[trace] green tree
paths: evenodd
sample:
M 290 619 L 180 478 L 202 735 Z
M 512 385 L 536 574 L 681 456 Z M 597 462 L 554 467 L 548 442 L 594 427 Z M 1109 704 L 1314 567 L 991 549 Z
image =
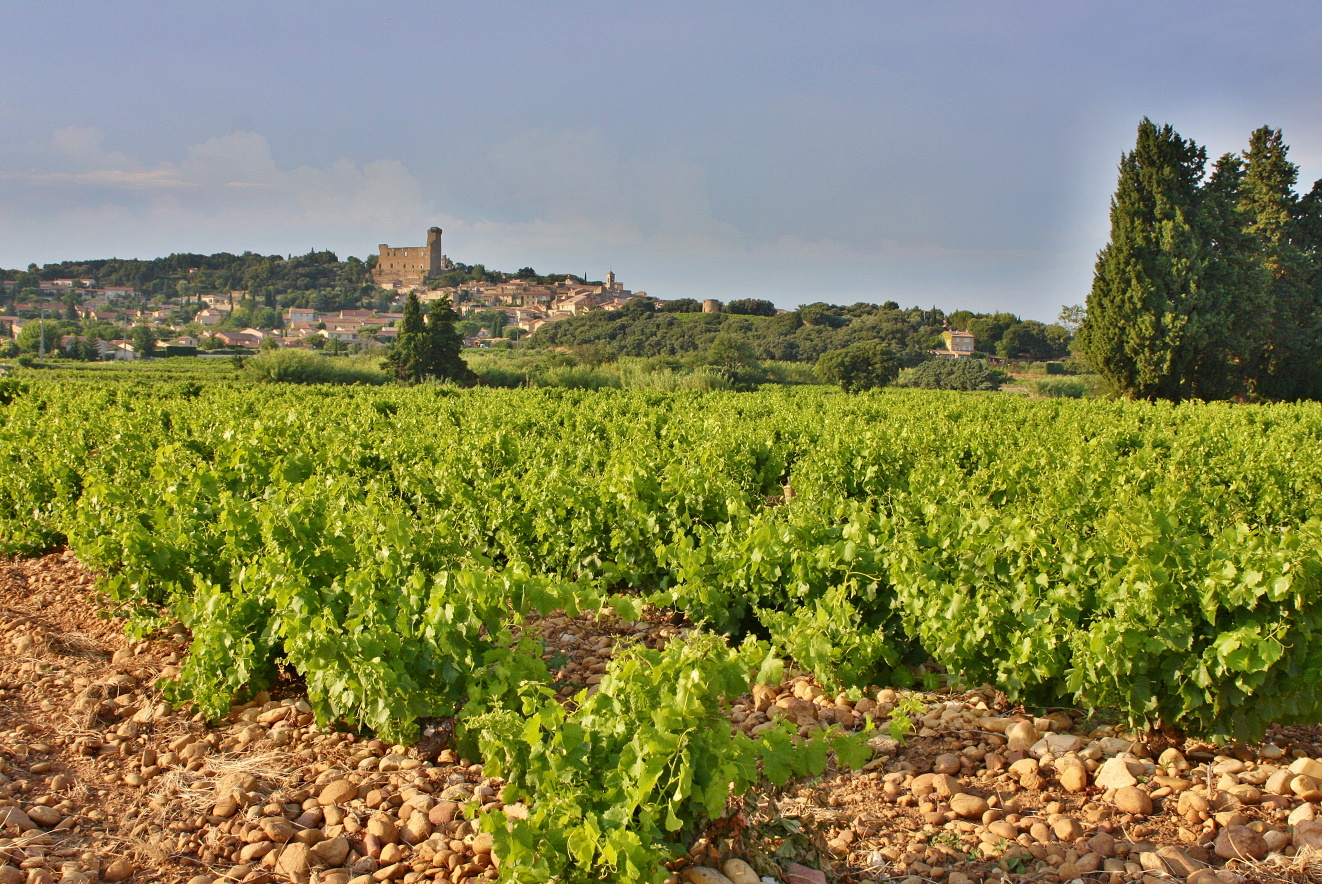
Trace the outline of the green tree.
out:
M 1067 305 L 1062 307 L 1057 319 L 1057 324 L 1064 328 L 1069 334 L 1073 335 L 1086 319 L 1086 308 L 1082 305 Z
M 493 309 L 479 312 L 472 318 L 479 323 L 479 327 L 486 327 L 493 337 L 500 337 L 508 321 L 508 316 L 504 311 Z
M 730 332 L 722 332 L 714 338 L 705 355 L 704 362 L 725 369 L 736 381 L 750 382 L 760 375 L 761 365 L 751 344 L 744 338 Z
M 1061 355 L 1048 332 L 1048 327 L 1042 323 L 1032 320 L 1026 320 L 1012 325 L 1006 329 L 996 347 L 998 354 L 1007 358 L 1024 358 L 1042 361 L 1053 359 Z
M 24 353 L 38 353 L 41 349 L 43 328 L 45 333 L 45 350 L 47 354 L 57 351 L 60 339 L 64 335 L 77 333 L 77 325 L 63 320 L 48 319 L 32 321 L 24 324 L 16 339 L 19 350 Z
M 397 338 L 394 347 L 382 364 L 382 368 L 392 373 L 398 381 L 412 383 L 422 379 L 425 365 L 427 343 L 426 326 L 420 301 L 415 293 L 411 292 L 406 300 Z
M 1247 222 L 1246 231 L 1253 241 L 1265 275 L 1266 294 L 1257 301 L 1265 316 L 1265 335 L 1261 335 L 1250 357 L 1250 392 L 1267 399 L 1294 399 L 1317 396 L 1322 392 L 1320 335 L 1322 331 L 1322 313 L 1312 277 L 1314 268 L 1300 242 L 1306 237 L 1300 213 L 1300 201 L 1294 191 L 1299 168 L 1287 159 L 1288 148 L 1283 142 L 1280 130 L 1264 126 L 1252 133 L 1248 150 L 1244 153 L 1244 168 L 1239 190 L 1239 206 Z
M 440 299 L 434 302 L 425 320 L 416 294 L 411 293 L 406 303 L 398 337 L 394 348 L 381 367 L 393 372 L 397 380 L 407 383 L 415 383 L 427 379 L 446 380 L 468 385 L 476 383 L 476 375 L 469 369 L 462 356 L 462 337 L 455 327 L 457 316 L 448 299 Z
M 1205 149 L 1179 136 L 1169 125 L 1159 128 L 1146 117 L 1140 122 L 1135 149 L 1121 157 L 1117 190 L 1111 201 L 1111 236 L 1096 262 L 1093 285 L 1087 301 L 1087 317 L 1079 330 L 1079 342 L 1088 362 L 1114 390 L 1129 398 L 1183 399 L 1189 396 L 1189 367 L 1204 344 L 1200 301 L 1207 254 L 1199 226 L 1199 198 L 1206 157 Z
M 1003 312 L 977 316 L 968 323 L 967 330 L 974 335 L 977 349 L 984 352 L 995 352 L 1006 332 L 1021 321 L 1013 314 Z
M 139 358 L 149 358 L 154 355 L 158 341 L 158 337 L 154 329 L 144 324 L 139 324 L 132 329 L 132 339 L 135 352 Z
M 658 312 L 675 313 L 697 313 L 701 312 L 702 308 L 701 302 L 692 298 L 681 298 L 677 299 L 659 302 L 656 308 Z
M 971 324 L 976 317 L 974 313 L 968 310 L 957 310 L 948 315 L 948 321 L 952 330 L 968 330 Z
M 831 305 L 820 302 L 816 302 L 799 307 L 797 311 L 803 324 L 809 326 L 821 326 L 831 328 L 837 328 L 843 326 L 847 321 L 835 313 L 836 309 Z
M 900 385 L 928 389 L 971 391 L 997 391 L 1007 379 L 1005 373 L 991 367 L 983 361 L 974 359 L 938 359 L 930 360 L 904 373 L 900 380 Z
M 93 341 L 81 337 L 74 337 L 66 349 L 66 355 L 70 358 L 79 361 L 94 361 L 100 356 Z
M 850 393 L 886 386 L 895 380 L 901 369 L 901 363 L 886 346 L 878 342 L 863 342 L 823 354 L 817 361 L 815 368 L 817 376 L 826 382 L 839 384 L 844 391 Z
M 747 298 L 730 301 L 726 306 L 725 312 L 736 315 L 773 316 L 777 315 L 777 309 L 772 301 L 760 299 Z
M 426 328 L 425 361 L 423 376 L 470 386 L 476 382 L 477 378 L 462 357 L 463 339 L 454 326 L 458 317 L 447 297 L 434 301 L 427 316 Z
M 1202 279 L 1203 303 L 1200 321 L 1202 336 L 1190 369 L 1190 394 L 1200 399 L 1221 399 L 1247 395 L 1255 372 L 1253 353 L 1260 351 L 1269 333 L 1269 306 L 1266 301 L 1270 280 L 1257 255 L 1257 247 L 1247 229 L 1248 223 L 1241 196 L 1244 166 L 1240 156 L 1226 153 L 1217 162 L 1202 192 L 1201 220 L 1208 257 Z

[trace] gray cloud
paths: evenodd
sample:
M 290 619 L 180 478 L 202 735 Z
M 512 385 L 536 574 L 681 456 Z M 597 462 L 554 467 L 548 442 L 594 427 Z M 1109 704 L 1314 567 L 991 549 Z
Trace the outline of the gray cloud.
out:
M 324 167 L 302 165 L 283 169 L 276 161 L 266 137 L 252 132 L 234 132 L 188 147 L 182 159 L 151 164 L 126 153 L 104 150 L 102 133 L 93 128 L 65 128 L 55 133 L 42 167 L 0 177 L 5 209 L 0 210 L 0 229 L 12 249 L 27 239 L 45 242 L 57 236 L 79 244 L 78 254 L 93 254 L 97 248 L 131 249 L 133 253 L 162 249 L 250 248 L 260 251 L 284 250 L 294 243 L 359 240 L 361 252 L 387 229 L 424 229 L 434 219 L 417 180 L 396 160 L 378 159 L 360 165 L 343 158 Z

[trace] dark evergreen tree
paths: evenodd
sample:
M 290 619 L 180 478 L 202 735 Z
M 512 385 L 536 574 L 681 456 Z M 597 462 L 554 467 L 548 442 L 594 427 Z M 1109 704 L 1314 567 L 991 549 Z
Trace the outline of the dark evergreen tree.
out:
M 396 341 L 394 347 L 382 364 L 382 368 L 393 373 L 397 380 L 407 383 L 412 383 L 422 379 L 428 345 L 427 332 L 420 303 L 416 294 L 411 292 L 406 301 Z
M 1210 317 L 1203 315 L 1203 277 L 1208 254 L 1198 224 L 1200 189 L 1206 158 L 1205 149 L 1180 137 L 1169 125 L 1159 128 L 1145 117 L 1139 125 L 1135 149 L 1121 158 L 1118 188 L 1111 202 L 1111 238 L 1097 258 L 1093 286 L 1087 301 L 1087 317 L 1079 331 L 1079 346 L 1089 362 L 1118 393 L 1131 398 L 1183 399 L 1191 395 L 1190 370 L 1204 346 Z
M 1234 154 L 1223 155 L 1217 162 L 1210 178 L 1203 189 L 1201 219 L 1208 256 L 1202 283 L 1204 294 L 1203 339 L 1191 365 L 1190 395 L 1203 399 L 1220 399 L 1247 396 L 1252 376 L 1251 357 L 1268 335 L 1268 306 L 1265 300 L 1269 279 L 1257 257 L 1256 246 L 1247 229 L 1247 216 L 1241 205 L 1241 190 L 1244 172 L 1242 159 Z
M 427 317 L 425 338 L 423 375 L 437 380 L 450 381 L 467 386 L 476 383 L 477 378 L 462 357 L 463 339 L 454 326 L 458 317 L 447 298 L 434 301 Z
M 1307 262 L 1307 285 L 1312 294 L 1313 303 L 1318 305 L 1318 312 L 1322 313 L 1322 180 L 1318 180 L 1308 194 L 1299 200 L 1297 211 L 1297 227 L 1298 245 Z
M 155 353 L 158 337 L 154 329 L 146 325 L 136 325 L 132 331 L 132 338 L 134 349 L 139 358 L 151 358 Z
M 1288 148 L 1283 142 L 1280 131 L 1264 126 L 1252 133 L 1245 161 L 1239 204 L 1246 217 L 1247 231 L 1257 245 L 1257 254 L 1267 277 L 1263 302 L 1265 334 L 1261 335 L 1250 358 L 1250 392 L 1264 399 L 1316 398 L 1322 391 L 1322 352 L 1319 348 L 1322 319 L 1312 277 L 1312 262 L 1302 246 L 1307 235 L 1301 214 L 1301 203 L 1294 191 L 1299 169 L 1287 159 Z

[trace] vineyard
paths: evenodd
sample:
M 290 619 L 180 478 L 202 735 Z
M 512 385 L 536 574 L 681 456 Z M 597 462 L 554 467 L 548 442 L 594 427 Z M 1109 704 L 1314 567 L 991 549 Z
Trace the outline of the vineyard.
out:
M 1218 741 L 1261 737 L 1269 724 L 1317 723 L 1322 708 L 1322 409 L 1312 406 L 1157 405 L 892 391 L 850 396 L 811 389 L 732 394 L 281 387 L 129 378 L 114 382 L 6 380 L 0 392 L 0 551 L 19 556 L 64 544 L 105 577 L 102 587 L 140 635 L 181 620 L 193 637 L 171 696 L 215 718 L 282 677 L 300 677 L 318 721 L 404 743 L 418 739 L 420 722 L 453 719 L 455 745 L 507 777 L 506 801 L 527 803 L 522 817 L 487 816 L 502 872 L 520 880 L 648 879 L 708 821 L 723 816 L 731 790 L 821 772 L 832 751 L 841 766 L 860 766 L 870 755 L 860 736 L 828 729 L 804 740 L 786 719 L 752 734 L 730 731 L 723 708 L 794 664 L 831 690 L 910 685 L 929 661 L 962 685 L 995 684 L 1015 702 L 1103 709 L 1135 729 L 1163 727 Z M 630 622 L 660 608 L 702 627 L 658 650 L 639 646 L 616 655 L 598 685 L 566 695 L 530 618 L 608 609 Z

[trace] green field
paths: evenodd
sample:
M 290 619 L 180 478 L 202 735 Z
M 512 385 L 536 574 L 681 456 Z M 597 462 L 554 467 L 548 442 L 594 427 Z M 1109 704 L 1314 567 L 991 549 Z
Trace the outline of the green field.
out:
M 931 659 L 964 684 L 994 683 L 1020 702 L 1105 708 L 1137 728 L 1165 724 L 1216 739 L 1259 736 L 1269 723 L 1317 723 L 1322 712 L 1322 407 L 1171 405 L 904 391 L 849 396 L 817 387 L 734 393 L 291 386 L 233 382 L 218 368 L 214 383 L 157 371 L 128 379 L 17 377 L 2 381 L 0 537 L 11 555 L 68 542 L 86 564 L 104 571 L 111 600 L 137 611 L 139 629 L 178 617 L 194 636 L 175 695 L 215 717 L 286 667 L 300 673 L 319 719 L 410 740 L 419 717 L 458 715 L 460 738 L 502 765 L 514 788 L 539 796 L 531 817 L 497 833 L 506 862 L 554 871 L 555 861 L 646 878 L 677 833 L 722 810 L 729 787 L 815 769 L 821 757 L 777 729 L 753 739 L 722 727 L 720 705 L 789 659 L 835 688 L 908 683 L 917 664 Z M 637 619 L 645 602 L 674 608 L 707 629 L 689 640 L 619 656 L 598 693 L 566 708 L 556 701 L 540 645 L 514 628 L 524 617 L 559 609 L 611 608 Z M 832 735 L 845 761 L 858 748 Z

